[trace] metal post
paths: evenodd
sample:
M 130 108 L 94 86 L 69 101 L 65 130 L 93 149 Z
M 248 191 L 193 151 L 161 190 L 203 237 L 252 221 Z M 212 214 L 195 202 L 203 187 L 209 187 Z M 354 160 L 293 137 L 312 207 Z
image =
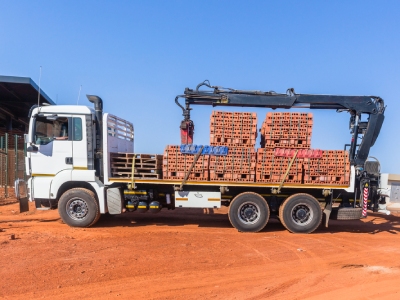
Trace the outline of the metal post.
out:
M 14 140 L 15 159 L 15 168 L 14 179 L 14 183 L 18 178 L 18 135 L 15 135 Z
M 4 153 L 3 155 L 4 142 L 4 138 L 2 135 L 0 138 L 0 150 L 1 152 L 0 159 L 1 157 L 0 162 L 0 186 L 4 185 L 3 184 L 3 173 L 4 175 L 3 168 L 3 159 Z
M 26 168 L 25 161 L 26 161 L 25 157 L 27 156 L 27 146 L 25 142 L 24 143 L 24 154 L 23 152 L 24 156 L 23 154 L 24 164 L 23 163 L 24 169 L 23 168 L 24 173 L 24 179 L 25 183 L 27 181 Z
M 5 198 L 8 198 L 8 164 L 8 133 L 5 133 Z

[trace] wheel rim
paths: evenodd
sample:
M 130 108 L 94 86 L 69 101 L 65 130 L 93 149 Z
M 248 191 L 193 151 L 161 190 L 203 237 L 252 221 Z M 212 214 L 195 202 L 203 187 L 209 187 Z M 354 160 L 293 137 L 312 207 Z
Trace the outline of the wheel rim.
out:
M 301 226 L 305 226 L 309 224 L 313 219 L 314 215 L 313 210 L 308 204 L 304 203 L 300 203 L 293 207 L 291 213 L 292 220 L 297 224 Z
M 66 210 L 69 217 L 74 220 L 84 220 L 88 214 L 89 210 L 88 206 L 85 200 L 84 200 L 80 198 L 76 197 L 69 200 L 66 205 Z
M 260 209 L 258 205 L 256 203 L 252 202 L 246 202 L 242 204 L 241 204 L 239 208 L 238 209 L 238 217 L 241 222 L 247 225 L 254 224 L 260 219 Z

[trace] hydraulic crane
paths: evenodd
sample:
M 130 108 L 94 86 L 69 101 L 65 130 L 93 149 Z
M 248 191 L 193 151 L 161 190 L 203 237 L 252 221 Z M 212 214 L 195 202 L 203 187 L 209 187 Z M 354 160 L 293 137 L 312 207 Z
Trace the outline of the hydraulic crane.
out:
M 306 108 L 311 109 L 333 109 L 339 112 L 346 111 L 351 115 L 349 125 L 352 135 L 350 145 L 349 156 L 350 164 L 355 167 L 356 175 L 356 185 L 360 188 L 355 190 L 355 196 L 360 195 L 360 205 L 363 209 L 363 216 L 367 215 L 368 198 L 372 200 L 372 207 L 376 211 L 380 197 L 378 188 L 380 178 L 379 161 L 368 161 L 368 155 L 380 132 L 384 119 L 385 106 L 383 99 L 377 96 L 351 96 L 331 95 L 297 94 L 292 87 L 283 94 L 272 91 L 259 91 L 239 90 L 217 86 L 212 86 L 209 81 L 205 80 L 194 89 L 186 88 L 183 95 L 178 95 L 175 99 L 176 104 L 183 110 L 184 119 L 181 123 L 181 144 L 189 144 L 193 143 L 194 124 L 190 117 L 191 105 L 233 106 L 244 107 L 262 107 L 276 109 Z M 330 214 L 332 199 L 329 199 L 326 206 Z M 185 106 L 181 105 L 178 101 L 179 97 L 185 99 Z M 361 121 L 361 115 L 366 115 L 366 121 Z M 204 86 L 209 90 L 199 90 Z M 361 143 L 357 144 L 360 137 Z

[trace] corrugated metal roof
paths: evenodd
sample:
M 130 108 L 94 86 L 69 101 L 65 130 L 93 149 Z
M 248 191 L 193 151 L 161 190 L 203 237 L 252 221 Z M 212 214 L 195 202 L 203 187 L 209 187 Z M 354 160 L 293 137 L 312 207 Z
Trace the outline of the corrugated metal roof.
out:
M 28 121 L 28 113 L 31 107 L 38 102 L 39 87 L 31 78 L 27 77 L 5 76 L 0 75 L 0 118 L 5 120 L 5 116 L 10 117 L 14 123 L 21 123 L 26 125 Z M 55 103 L 40 88 L 40 103 L 48 103 L 54 105 Z

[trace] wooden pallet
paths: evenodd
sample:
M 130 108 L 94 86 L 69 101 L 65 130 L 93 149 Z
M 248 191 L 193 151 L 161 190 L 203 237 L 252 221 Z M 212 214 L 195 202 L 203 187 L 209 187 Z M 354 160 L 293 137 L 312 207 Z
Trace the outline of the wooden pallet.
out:
M 112 177 L 125 178 L 132 178 L 132 164 L 134 161 L 134 177 L 139 179 L 146 178 L 160 179 L 162 171 L 162 161 L 163 157 L 162 155 L 152 154 L 116 153 L 110 153 L 110 159 L 111 173 Z
M 151 173 L 135 173 L 134 175 L 134 179 L 143 179 L 147 178 L 156 179 L 161 179 L 161 175 L 163 174 Z M 131 172 L 111 172 L 112 177 L 123 178 L 131 178 Z
M 135 163 L 134 173 L 153 173 L 159 171 L 161 171 L 161 168 L 147 167 L 146 168 L 138 167 L 137 167 Z M 119 171 L 124 172 L 132 172 L 132 166 L 111 166 L 111 170 L 117 172 Z
M 162 155 L 152 154 L 143 154 L 123 153 L 110 153 L 110 157 L 113 161 L 120 162 L 131 162 L 134 157 L 135 161 L 135 162 L 146 163 L 155 163 L 161 160 L 162 160 Z

